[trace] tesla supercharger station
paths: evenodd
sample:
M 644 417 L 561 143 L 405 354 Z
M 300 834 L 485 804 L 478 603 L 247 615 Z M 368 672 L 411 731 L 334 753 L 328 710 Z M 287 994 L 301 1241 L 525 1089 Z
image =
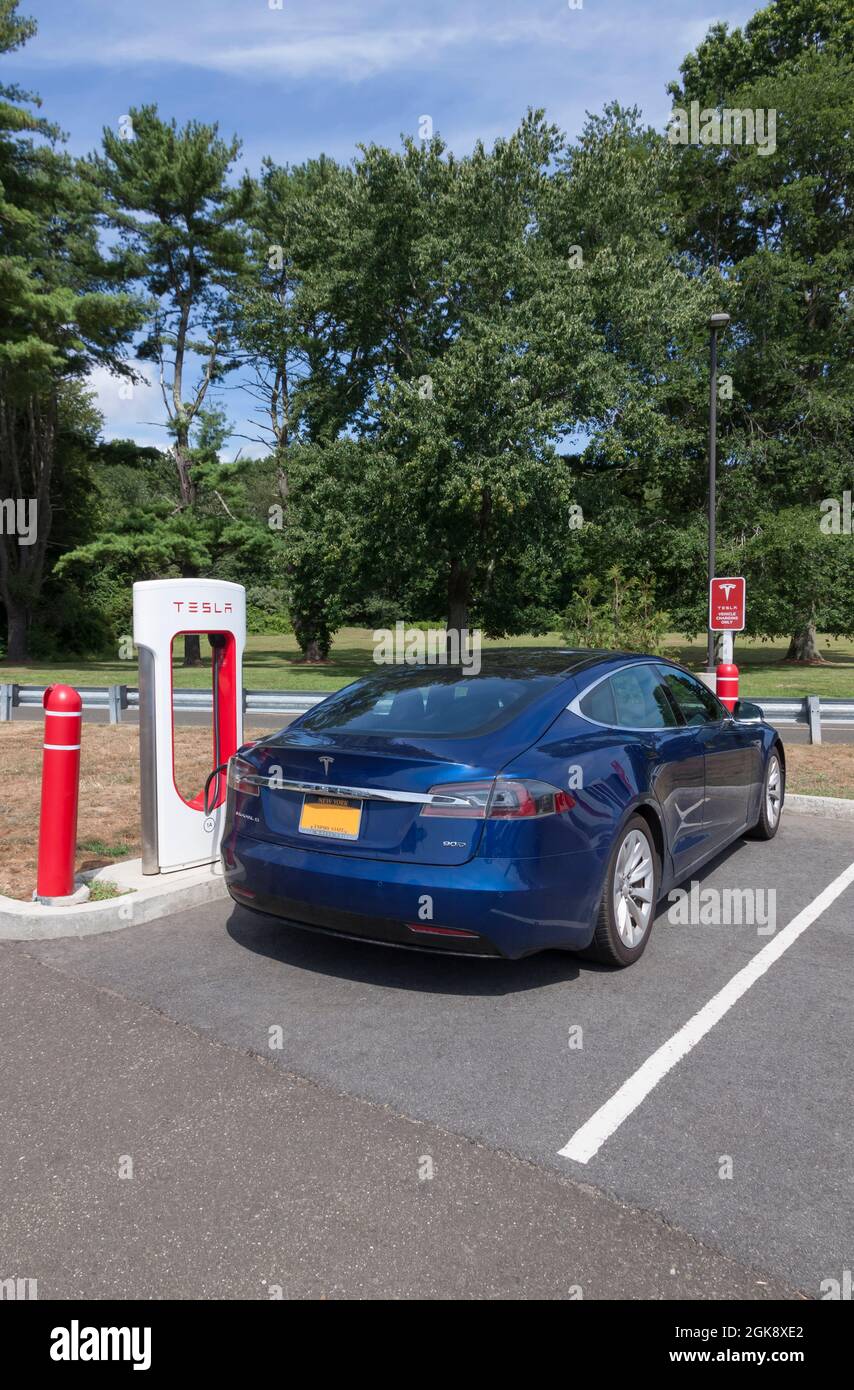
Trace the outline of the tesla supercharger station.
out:
M 245 590 L 241 585 L 209 579 L 179 579 L 142 582 L 133 584 L 133 637 L 139 653 L 139 694 L 142 866 L 144 875 L 168 872 L 213 862 L 218 859 L 226 795 L 226 772 L 208 778 L 192 798 L 185 797 L 176 786 L 172 666 L 173 643 L 182 657 L 184 634 L 199 634 L 203 660 L 210 661 L 212 706 L 212 742 L 210 772 L 223 766 L 243 741 L 242 666 L 246 628 Z

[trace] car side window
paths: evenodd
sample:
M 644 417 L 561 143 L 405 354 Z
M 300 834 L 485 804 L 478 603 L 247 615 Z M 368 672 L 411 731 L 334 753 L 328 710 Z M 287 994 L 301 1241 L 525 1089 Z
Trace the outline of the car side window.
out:
M 686 721 L 690 725 L 702 725 L 721 722 L 726 716 L 725 708 L 705 685 L 688 674 L 668 668 L 661 668 L 661 674 L 663 681 Z
M 601 681 L 590 690 L 579 702 L 579 708 L 586 717 L 599 723 L 612 726 L 617 723 L 616 709 L 613 691 L 610 679 L 606 679 Z
M 610 677 L 610 682 L 616 707 L 616 721 L 619 726 L 632 729 L 656 729 L 678 726 L 678 718 L 654 669 L 648 665 L 638 665 L 624 668 Z

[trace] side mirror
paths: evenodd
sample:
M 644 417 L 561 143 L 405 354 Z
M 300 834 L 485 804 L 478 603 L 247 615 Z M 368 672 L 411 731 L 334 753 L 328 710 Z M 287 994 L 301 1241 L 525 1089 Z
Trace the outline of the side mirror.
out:
M 745 722 L 752 721 L 761 721 L 764 717 L 761 707 L 757 704 L 745 699 L 740 699 L 736 702 L 733 712 L 733 717 L 737 720 Z

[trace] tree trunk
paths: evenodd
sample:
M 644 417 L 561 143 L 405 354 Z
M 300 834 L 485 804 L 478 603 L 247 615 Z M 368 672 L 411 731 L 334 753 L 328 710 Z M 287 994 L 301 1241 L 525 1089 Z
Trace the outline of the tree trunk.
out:
M 187 442 L 176 442 L 174 453 L 178 477 L 182 507 L 193 507 L 196 500 L 196 488 L 191 473 L 191 462 L 187 456 L 188 446 Z
M 29 641 L 32 619 L 40 600 L 46 551 L 52 520 L 51 491 L 57 432 L 58 405 L 55 388 L 42 397 L 34 396 L 16 404 L 7 396 L 5 379 L 0 374 L 0 497 L 19 502 L 35 506 L 36 536 L 24 545 L 15 528 L 9 532 L 5 524 L 0 531 L 0 595 L 7 613 L 8 629 L 8 660 L 24 661 L 29 659 Z
M 189 633 L 184 635 L 184 651 L 183 666 L 188 667 L 193 667 L 201 665 L 201 658 L 200 639 L 199 634 Z
M 7 603 L 8 634 L 7 653 L 6 661 L 11 662 L 24 662 L 29 660 L 29 636 L 31 615 L 28 609 L 22 605 Z
M 181 304 L 181 315 L 176 342 L 172 389 L 174 415 L 170 412 L 176 424 L 176 434 L 173 452 L 178 478 L 182 508 L 193 508 L 196 500 L 196 488 L 191 473 L 191 462 L 189 458 L 190 418 L 184 412 L 182 389 L 185 350 L 191 311 L 191 291 Z M 195 634 L 187 634 L 184 639 L 183 667 L 196 667 L 201 665 L 200 638 Z M 181 571 L 185 577 L 196 577 L 185 569 Z M 192 251 L 191 254 L 190 283 L 192 287 Z M 196 410 L 201 403 L 204 391 L 196 403 Z
M 325 659 L 322 648 L 321 642 L 317 639 L 313 638 L 306 643 L 304 651 L 304 660 L 307 662 L 321 662 Z
M 468 630 L 470 593 L 470 575 L 457 558 L 451 562 L 447 588 L 447 630 L 450 638 L 451 633 L 460 634 L 458 638 L 460 652 L 462 648 L 462 632 Z M 449 654 L 453 649 L 449 639 L 448 646 Z
M 786 660 L 813 664 L 823 662 L 823 659 L 817 647 L 816 638 L 816 627 L 814 622 L 808 622 L 792 635 L 787 653 Z

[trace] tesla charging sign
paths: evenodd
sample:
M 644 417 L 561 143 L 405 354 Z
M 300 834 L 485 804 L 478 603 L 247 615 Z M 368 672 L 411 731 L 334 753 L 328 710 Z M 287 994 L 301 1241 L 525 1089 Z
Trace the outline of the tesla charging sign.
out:
M 246 632 L 245 591 L 242 585 L 207 579 L 179 579 L 135 583 L 133 587 L 133 639 L 139 650 L 140 774 L 144 874 L 177 870 L 215 861 L 218 857 L 226 794 L 226 776 L 224 771 L 211 779 L 205 805 L 205 784 L 208 773 L 226 763 L 242 742 L 242 663 Z M 173 697 L 173 643 L 177 660 L 183 656 L 183 636 L 199 633 L 202 661 L 209 664 L 212 705 L 211 756 L 196 793 L 179 790 L 175 773 L 175 739 Z
M 710 610 L 709 626 L 711 631 L 726 632 L 742 631 L 745 626 L 746 586 L 744 577 L 716 577 L 710 581 Z

